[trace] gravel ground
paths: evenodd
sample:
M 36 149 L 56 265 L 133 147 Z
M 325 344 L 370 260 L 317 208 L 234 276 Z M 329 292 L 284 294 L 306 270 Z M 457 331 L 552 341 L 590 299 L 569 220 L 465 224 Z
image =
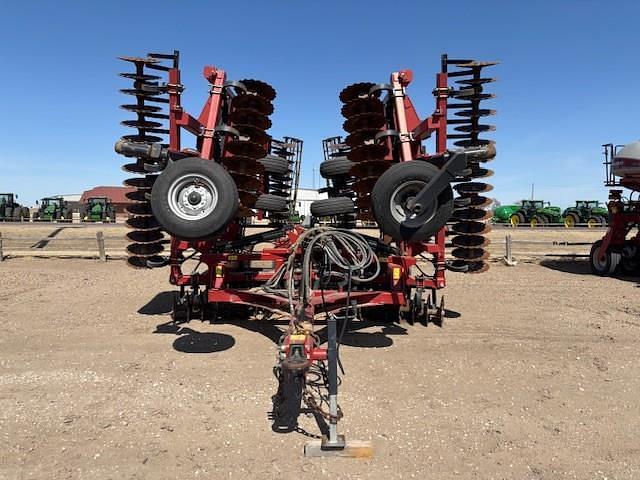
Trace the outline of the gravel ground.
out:
M 547 261 L 545 265 L 521 263 L 512 268 L 496 264 L 486 275 L 449 275 L 450 284 L 445 291 L 450 317 L 442 327 L 371 327 L 349 335 L 341 351 L 346 370 L 340 399 L 345 415 L 341 428 L 348 438 L 374 441 L 374 459 L 306 459 L 301 453 L 308 438 L 302 433 L 274 434 L 268 416 L 276 384 L 271 372 L 275 356 L 272 325 L 231 318 L 224 325 L 193 322 L 176 334 L 157 333 L 157 326 L 167 321 L 170 295 L 166 271 L 134 271 L 119 261 L 12 259 L 0 264 L 0 318 L 5 329 L 0 342 L 0 479 L 77 479 L 299 478 L 300 474 L 320 478 L 344 478 L 621 479 L 640 478 L 639 371 L 640 310 L 639 279 L 600 278 L 589 275 L 585 261 Z M 300 424 L 309 434 L 317 434 L 315 423 L 305 417 Z

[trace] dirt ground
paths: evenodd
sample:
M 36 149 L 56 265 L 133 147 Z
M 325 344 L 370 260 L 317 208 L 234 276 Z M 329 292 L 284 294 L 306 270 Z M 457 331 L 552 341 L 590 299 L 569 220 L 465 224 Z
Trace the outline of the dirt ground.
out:
M 157 326 L 169 320 L 170 293 L 166 270 L 134 271 L 121 261 L 10 259 L 0 264 L 0 319 L 5 330 L 0 338 L 0 479 L 83 479 L 298 478 L 302 475 L 317 478 L 631 479 L 640 477 L 640 402 L 640 350 L 640 279 L 601 278 L 590 275 L 584 260 L 545 260 L 542 264 L 519 263 L 515 268 L 496 264 L 482 276 L 451 274 L 445 294 L 450 318 L 441 326 L 399 328 L 375 326 L 347 335 L 341 353 L 345 368 L 340 402 L 346 416 L 340 426 L 347 439 L 372 440 L 376 452 L 373 459 L 305 459 L 302 446 L 310 439 L 302 433 L 274 434 L 268 416 L 276 383 L 271 371 L 275 359 L 274 328 L 229 317 L 227 324 L 192 322 L 177 333 L 158 333 Z M 301 427 L 311 435 L 319 432 L 312 419 L 302 418 Z

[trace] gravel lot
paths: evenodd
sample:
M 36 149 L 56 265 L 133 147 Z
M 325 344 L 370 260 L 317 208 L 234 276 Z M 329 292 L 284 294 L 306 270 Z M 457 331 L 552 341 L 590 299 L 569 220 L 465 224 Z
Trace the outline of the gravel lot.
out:
M 451 275 L 445 295 L 451 314 L 442 327 L 373 327 L 351 334 L 341 351 L 345 366 L 341 402 L 345 415 L 341 428 L 348 438 L 374 441 L 374 459 L 306 459 L 301 452 L 308 438 L 301 433 L 279 434 L 272 432 L 268 414 L 276 385 L 271 370 L 275 357 L 272 326 L 230 317 L 225 324 L 190 323 L 177 334 L 157 333 L 156 326 L 168 320 L 169 298 L 168 271 L 134 271 L 119 261 L 12 259 L 0 264 L 0 316 L 4 329 L 0 344 L 0 479 L 76 479 L 298 478 L 302 475 L 324 478 L 632 479 L 640 477 L 640 374 L 640 314 L 639 279 L 600 278 L 589 275 L 586 261 L 544 260 L 544 265 L 521 262 L 513 269 L 496 263 L 486 275 Z M 312 435 L 318 432 L 314 422 L 305 418 L 301 426 Z

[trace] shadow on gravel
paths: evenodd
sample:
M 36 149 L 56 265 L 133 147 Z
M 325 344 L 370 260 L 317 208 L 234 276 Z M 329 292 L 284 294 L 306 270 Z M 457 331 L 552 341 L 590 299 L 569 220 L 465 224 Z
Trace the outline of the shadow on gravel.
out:
M 170 313 L 172 309 L 172 301 L 176 291 L 165 291 L 158 294 L 146 304 L 136 312 L 143 315 L 157 315 Z
M 546 268 L 566 273 L 582 275 L 594 275 L 591 271 L 589 261 L 582 259 L 545 259 L 540 261 L 540 265 Z
M 409 334 L 407 328 L 390 320 L 397 317 L 397 310 L 389 314 L 383 309 L 366 309 L 365 319 L 350 321 L 341 339 L 341 344 L 351 347 L 362 348 L 387 348 L 394 344 L 392 336 Z M 262 335 L 278 346 L 289 321 L 281 317 L 269 319 L 269 315 L 260 320 L 255 319 L 250 308 L 243 305 L 228 305 L 227 307 L 206 311 L 205 320 L 212 324 L 221 323 L 235 326 Z M 209 332 L 203 333 L 184 327 L 182 322 L 177 324 L 171 320 L 157 325 L 154 333 L 179 335 L 173 345 L 176 350 L 187 353 L 211 353 L 232 348 L 235 342 L 231 336 Z M 166 291 L 159 293 L 139 309 L 138 313 L 144 315 L 165 315 L 171 312 L 175 291 Z M 321 345 L 327 342 L 326 321 L 316 320 L 317 334 Z M 461 317 L 460 313 L 446 308 L 444 315 L 445 319 L 455 319 Z M 366 332 L 360 331 L 375 326 L 377 331 Z M 412 328 L 420 328 L 422 325 L 416 324 Z
M 373 332 L 369 333 L 359 332 L 348 332 L 343 336 L 341 344 L 354 347 L 369 348 L 383 348 L 391 346 L 393 343 L 393 339 L 381 332 Z
M 280 342 L 283 332 L 277 325 L 267 320 L 262 321 L 254 320 L 231 319 L 223 322 L 225 323 L 239 327 L 249 331 L 261 334 L 270 340 L 276 345 Z
M 444 311 L 444 318 L 449 319 L 453 319 L 460 318 L 461 316 L 461 314 L 459 312 L 445 308 Z
M 50 240 L 42 239 L 38 241 L 38 242 L 31 246 L 31 248 L 43 249 L 49 244 Z M 68 227 L 59 227 L 49 234 L 46 238 L 48 239 L 48 238 L 52 239 L 57 236 L 60 232 L 66 228 L 70 228 Z
M 190 328 L 181 326 L 170 321 L 156 326 L 154 333 L 175 335 L 179 337 L 173 343 L 173 348 L 178 351 L 185 353 L 211 353 L 220 352 L 232 348 L 235 344 L 235 339 L 230 335 L 213 332 L 199 332 Z
M 543 267 L 562 272 L 572 274 L 594 276 L 594 275 L 591 271 L 590 264 L 588 259 L 544 259 L 539 263 Z M 640 286 L 640 277 L 636 276 L 626 276 L 618 273 L 614 278 L 624 281 L 635 282 Z
M 232 348 L 235 344 L 235 339 L 231 336 L 226 334 L 209 332 L 202 333 L 187 328 L 183 328 L 177 333 L 181 336 L 174 341 L 173 348 L 178 351 L 185 353 L 211 353 L 220 352 Z

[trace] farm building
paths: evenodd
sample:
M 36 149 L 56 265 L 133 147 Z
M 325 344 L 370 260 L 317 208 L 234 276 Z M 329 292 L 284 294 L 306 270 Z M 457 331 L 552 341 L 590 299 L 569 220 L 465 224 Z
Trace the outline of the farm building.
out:
M 295 209 L 300 216 L 308 217 L 310 214 L 310 207 L 313 202 L 317 200 L 327 198 L 327 193 L 319 193 L 318 190 L 312 189 L 299 188 L 297 191 Z

